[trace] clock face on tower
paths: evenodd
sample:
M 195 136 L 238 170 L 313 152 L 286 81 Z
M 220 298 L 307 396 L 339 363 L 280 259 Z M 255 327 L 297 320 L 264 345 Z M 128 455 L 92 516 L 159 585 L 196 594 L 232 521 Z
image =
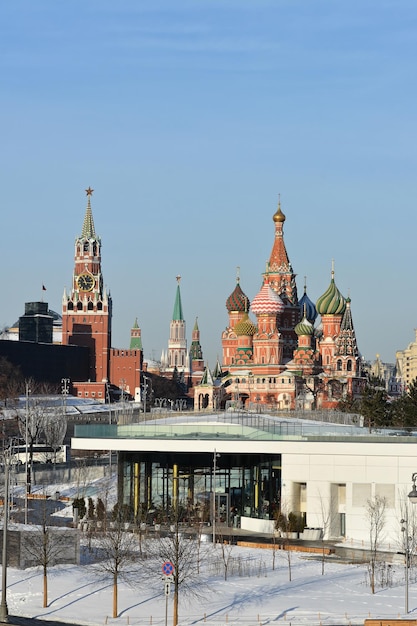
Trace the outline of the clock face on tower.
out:
M 90 291 L 94 288 L 95 282 L 94 277 L 89 274 L 85 273 L 78 276 L 77 281 L 78 288 L 82 291 Z

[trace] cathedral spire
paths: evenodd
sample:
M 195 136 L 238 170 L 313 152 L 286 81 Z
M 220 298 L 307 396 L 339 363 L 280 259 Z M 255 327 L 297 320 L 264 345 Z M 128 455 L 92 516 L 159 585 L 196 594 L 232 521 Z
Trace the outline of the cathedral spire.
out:
M 94 190 L 90 187 L 84 191 L 86 191 L 87 199 L 87 206 L 83 224 L 82 231 L 82 238 L 88 239 L 92 238 L 96 238 L 96 236 L 93 218 L 90 199 L 92 194 Z
M 173 321 L 184 321 L 182 306 L 181 297 L 180 286 L 181 276 L 177 274 L 176 278 L 177 282 L 177 288 L 174 306 L 173 315 Z

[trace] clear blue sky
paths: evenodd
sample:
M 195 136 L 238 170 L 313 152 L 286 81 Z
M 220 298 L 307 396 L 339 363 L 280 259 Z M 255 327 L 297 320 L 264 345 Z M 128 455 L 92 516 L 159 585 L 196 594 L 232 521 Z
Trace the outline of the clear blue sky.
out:
M 305 274 L 311 299 L 316 300 L 328 286 L 333 258 L 339 290 L 351 297 L 354 322 L 362 355 L 372 360 L 377 352 L 388 362 L 413 339 L 417 318 L 416 261 L 415 247 L 417 192 L 416 120 L 417 86 L 417 3 L 413 0 L 326 0 L 151 0 L 90 0 L 14 0 L 0 5 L 1 221 L 0 236 L 1 272 L 0 326 L 11 325 L 24 311 L 24 302 L 40 299 L 43 282 L 50 308 L 60 311 L 63 289 L 72 282 L 74 239 L 80 233 L 86 204 L 85 187 L 95 188 L 92 203 L 96 229 L 103 241 L 103 272 L 114 301 L 113 346 L 128 347 L 131 327 L 137 316 L 142 332 L 145 357 L 158 357 L 167 344 L 178 273 L 182 276 L 181 290 L 190 344 L 193 322 L 198 315 L 204 357 L 212 367 L 220 350 L 220 336 L 228 320 L 224 302 L 235 286 L 236 266 L 240 266 L 241 286 L 251 300 L 257 293 L 274 238 L 273 216 L 280 192 L 285 216 L 285 241 L 302 297 Z

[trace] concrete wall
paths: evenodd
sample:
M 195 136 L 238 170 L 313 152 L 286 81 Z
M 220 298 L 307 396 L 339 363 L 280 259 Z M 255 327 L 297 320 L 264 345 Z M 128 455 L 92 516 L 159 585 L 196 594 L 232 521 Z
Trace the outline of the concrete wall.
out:
M 39 526 L 32 526 L 27 530 L 23 527 L 15 528 L 8 528 L 7 533 L 8 557 L 8 565 L 12 567 L 23 569 L 43 564 L 43 558 L 42 554 L 44 537 L 43 528 Z M 53 527 L 48 527 L 48 566 L 60 564 L 79 564 L 80 560 L 80 544 L 79 533 L 76 529 L 72 529 Z M 2 544 L 3 538 L 3 530 L 0 530 L 0 541 Z M 1 563 L 2 554 L 0 554 L 0 561 Z

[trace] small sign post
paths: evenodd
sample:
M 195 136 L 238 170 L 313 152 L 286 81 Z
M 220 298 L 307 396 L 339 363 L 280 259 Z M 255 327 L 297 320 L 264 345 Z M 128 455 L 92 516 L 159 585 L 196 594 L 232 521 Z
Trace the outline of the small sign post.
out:
M 165 626 L 167 626 L 168 618 L 168 598 L 170 594 L 171 586 L 171 582 L 174 582 L 174 574 L 175 570 L 174 566 L 172 562 L 167 560 L 163 563 L 162 568 L 163 577 L 162 578 L 164 585 L 166 601 L 165 614 Z

